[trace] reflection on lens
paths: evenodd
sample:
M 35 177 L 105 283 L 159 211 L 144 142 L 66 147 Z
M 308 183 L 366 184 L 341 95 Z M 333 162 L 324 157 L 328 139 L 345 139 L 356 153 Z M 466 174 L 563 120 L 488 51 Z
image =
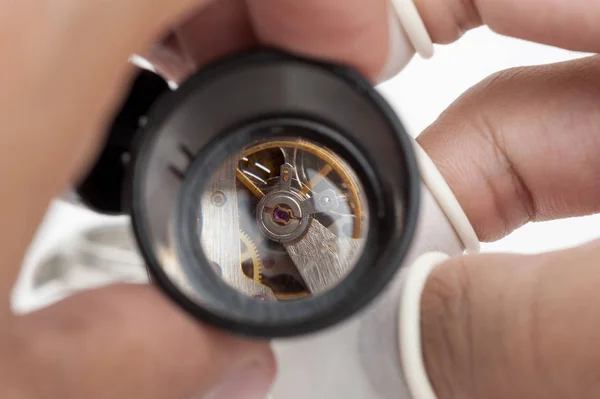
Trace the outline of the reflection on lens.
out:
M 353 171 L 340 157 L 322 146 L 303 140 L 285 138 L 253 143 L 240 153 L 228 158 L 210 177 L 202 197 L 198 231 L 203 250 L 216 271 L 228 284 L 245 294 L 263 300 L 292 300 L 322 293 L 336 286 L 352 270 L 361 254 L 367 233 L 368 217 L 363 191 Z

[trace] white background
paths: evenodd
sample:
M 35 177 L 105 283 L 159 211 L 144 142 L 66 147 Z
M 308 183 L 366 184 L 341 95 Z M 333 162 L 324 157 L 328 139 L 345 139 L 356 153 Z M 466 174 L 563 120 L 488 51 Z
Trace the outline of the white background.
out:
M 499 36 L 483 27 L 468 33 L 457 43 L 447 46 L 438 46 L 433 59 L 425 60 L 416 57 L 401 75 L 381 87 L 381 91 L 398 110 L 408 131 L 415 136 L 436 119 L 445 108 L 464 91 L 490 74 L 509 67 L 555 62 L 583 56 L 579 54 Z M 525 253 L 533 253 L 573 246 L 599 237 L 600 216 L 580 218 L 527 225 L 499 242 L 483 245 L 482 251 L 499 251 Z M 25 282 L 32 266 L 39 260 L 41 256 L 62 241 L 69 238 L 77 229 L 103 221 L 98 216 L 58 203 L 52 206 L 34 244 L 25 259 L 21 283 Z M 15 295 L 27 295 L 18 286 Z

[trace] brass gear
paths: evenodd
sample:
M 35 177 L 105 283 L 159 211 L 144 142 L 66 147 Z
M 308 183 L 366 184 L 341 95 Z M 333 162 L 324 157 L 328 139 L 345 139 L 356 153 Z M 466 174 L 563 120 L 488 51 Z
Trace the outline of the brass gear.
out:
M 312 189 L 323 178 L 332 171 L 338 174 L 342 179 L 347 187 L 349 199 L 349 203 L 355 216 L 352 229 L 352 238 L 360 238 L 363 231 L 363 213 L 361 196 L 357 179 L 338 158 L 336 155 L 329 150 L 321 146 L 301 139 L 289 140 L 283 140 L 271 141 L 255 145 L 245 150 L 242 154 L 243 157 L 249 157 L 259 152 L 270 149 L 277 148 L 291 148 L 304 151 L 313 155 L 326 163 L 316 176 L 314 180 L 305 185 L 302 190 L 303 195 L 309 193 Z M 262 198 L 265 194 L 261 189 L 238 168 L 236 172 L 236 179 L 257 198 Z
M 240 255 L 241 263 L 249 259 L 252 261 L 253 267 L 253 280 L 257 282 L 262 284 L 262 273 L 264 266 L 261 259 L 256 245 L 250 236 L 244 231 L 240 230 L 240 238 L 242 242 L 246 247 L 246 251 L 240 251 Z

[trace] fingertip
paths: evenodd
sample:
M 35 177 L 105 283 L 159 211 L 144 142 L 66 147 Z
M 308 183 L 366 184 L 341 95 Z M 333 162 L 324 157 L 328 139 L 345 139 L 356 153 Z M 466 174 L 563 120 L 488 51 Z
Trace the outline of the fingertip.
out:
M 421 16 L 434 43 L 444 44 L 448 44 L 453 42 L 460 38 L 465 32 L 481 25 L 482 21 L 477 9 L 475 1 L 471 0 L 414 0 L 416 6 Z

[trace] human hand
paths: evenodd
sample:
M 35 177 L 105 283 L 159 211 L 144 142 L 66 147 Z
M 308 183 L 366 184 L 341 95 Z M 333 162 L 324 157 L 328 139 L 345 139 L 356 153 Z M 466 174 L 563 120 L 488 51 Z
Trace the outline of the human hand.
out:
M 592 305 L 599 297 L 594 283 L 598 276 L 595 265 L 600 258 L 600 241 L 575 249 L 537 256 L 482 255 L 457 258 L 439 267 L 427 283 L 422 306 L 424 352 L 429 373 L 440 398 L 535 398 L 596 397 L 599 390 L 594 373 L 600 353 L 594 340 L 600 321 Z M 599 212 L 600 168 L 597 101 L 599 97 L 600 59 L 591 58 L 566 64 L 511 70 L 495 75 L 465 94 L 419 138 L 450 184 L 482 240 L 497 240 L 526 222 Z M 282 45 L 302 53 L 333 58 L 351 64 L 376 81 L 390 64 L 388 16 L 384 2 L 310 1 L 281 1 L 275 5 L 257 1 L 227 1 L 212 4 L 211 13 L 236 15 L 241 30 L 206 23 L 210 14 L 198 14 L 176 29 L 164 46 L 155 48 L 154 59 L 178 80 L 202 63 L 233 49 L 241 49 L 259 41 L 275 45 Z M 600 9 L 594 1 L 540 3 L 534 0 L 477 1 L 415 0 L 430 34 L 436 44 L 456 41 L 465 31 L 485 23 L 499 33 L 579 51 L 596 52 L 600 49 Z M 196 39 L 200 36 L 223 38 L 215 47 Z M 309 31 L 300 13 L 315 10 Z M 339 29 L 338 22 L 353 29 Z
M 193 322 L 148 287 L 113 287 L 79 295 L 39 312 L 16 318 L 9 309 L 10 290 L 18 272 L 18 267 L 51 198 L 67 187 L 89 162 L 102 133 L 126 87 L 131 70 L 125 61 L 132 52 L 147 54 L 179 81 L 193 68 L 224 53 L 259 42 L 350 64 L 376 81 L 389 65 L 389 8 L 384 1 L 361 0 L 325 2 L 318 0 L 268 2 L 264 0 L 243 1 L 219 0 L 191 16 L 206 0 L 151 1 L 55 2 L 47 0 L 32 3 L 1 0 L 0 47 L 3 52 L 0 116 L 5 133 L 0 136 L 0 168 L 4 184 L 1 233 L 5 262 L 0 274 L 0 292 L 3 296 L 0 335 L 1 370 L 0 392 L 7 397 L 36 397 L 185 398 L 203 396 L 232 371 L 241 369 L 257 390 L 265 389 L 274 372 L 273 360 L 266 345 L 229 337 Z M 494 23 L 500 26 L 507 21 L 507 10 L 530 20 L 535 15 L 530 38 L 593 52 L 598 28 L 592 18 L 594 4 L 569 5 L 569 13 L 534 13 L 533 2 L 505 2 L 512 7 L 493 11 L 493 1 L 488 0 L 486 15 L 505 15 Z M 418 4 L 435 41 L 454 40 L 459 28 L 474 25 L 481 20 L 462 1 L 426 4 L 421 0 Z M 165 38 L 166 46 L 149 46 L 167 28 L 176 33 Z M 582 35 L 570 35 L 564 27 L 564 20 L 580 22 L 568 27 Z M 454 7 L 455 12 L 438 15 L 437 8 Z M 425 350 L 435 353 L 435 338 Z M 443 171 L 460 193 L 449 172 Z M 241 382 L 229 385 L 241 389 Z M 186 14 L 186 23 L 177 23 Z
M 425 361 L 431 381 L 440 399 L 449 398 L 592 398 L 600 395 L 600 387 L 595 376 L 600 356 L 596 340 L 600 317 L 594 306 L 600 299 L 595 283 L 599 279 L 600 240 L 577 248 L 533 256 L 486 254 L 459 257 L 439 266 L 428 280 L 422 300 L 422 335 Z M 594 57 L 546 66 L 510 69 L 493 75 L 464 94 L 419 137 L 420 143 L 435 161 L 461 203 L 482 241 L 494 241 L 528 222 L 591 214 L 600 211 L 600 156 L 600 113 L 597 104 L 600 97 L 600 58 Z M 555 2 L 482 0 L 478 2 L 419 0 L 423 17 L 436 42 L 451 42 L 468 29 L 485 23 L 499 33 L 579 51 L 598 52 L 600 27 L 593 19 L 600 15 L 598 3 L 589 1 Z
M 596 283 L 600 277 L 600 240 L 579 247 L 535 256 L 487 254 L 458 257 L 437 267 L 428 280 L 421 303 L 423 349 L 429 376 L 440 399 L 449 398 L 596 398 L 600 390 L 595 373 L 600 357 L 597 342 L 600 317 L 595 305 L 600 299 Z M 464 94 L 419 137 L 419 141 L 435 161 L 446 178 L 482 240 L 491 241 L 501 238 L 527 222 L 585 215 L 600 211 L 600 111 L 597 104 L 600 97 L 600 56 L 550 65 L 512 69 L 493 75 Z

